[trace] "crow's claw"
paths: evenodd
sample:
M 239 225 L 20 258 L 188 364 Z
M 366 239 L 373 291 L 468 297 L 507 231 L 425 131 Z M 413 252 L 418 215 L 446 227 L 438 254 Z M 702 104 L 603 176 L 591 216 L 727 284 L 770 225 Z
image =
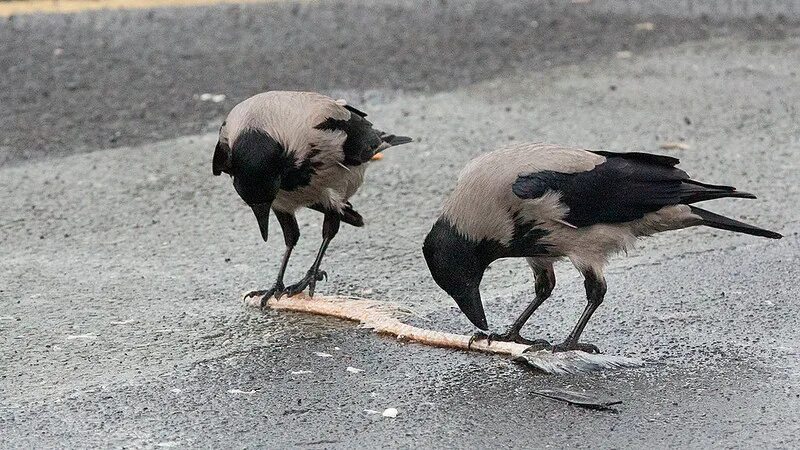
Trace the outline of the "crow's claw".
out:
M 258 290 L 252 291 L 246 294 L 245 298 L 261 297 L 260 306 L 262 310 L 266 308 L 268 300 L 275 295 L 276 300 L 280 298 L 280 294 L 283 292 L 284 286 L 280 283 L 276 283 L 276 285 L 271 288 L 267 290 Z
M 564 343 L 553 345 L 552 348 L 553 353 L 568 351 L 573 350 L 577 350 L 582 351 L 588 353 L 593 353 L 597 354 L 601 353 L 598 347 L 593 344 L 583 343 L 574 343 L 564 342 Z
M 310 271 L 298 282 L 284 289 L 283 293 L 290 297 L 303 292 L 307 287 L 309 291 L 309 297 L 313 297 L 317 281 L 327 280 L 327 272 L 320 270 L 315 271 Z
M 523 337 L 517 332 L 509 331 L 502 334 L 493 333 L 489 335 L 490 341 L 514 342 L 525 345 L 533 345 L 535 342 L 543 340 L 531 340 Z
M 542 339 L 536 339 L 531 342 L 529 347 L 522 352 L 525 353 L 536 352 L 543 350 L 553 350 L 553 345 L 549 341 Z
M 251 291 L 246 294 L 245 293 L 245 298 L 249 298 L 262 296 L 266 294 L 267 290 L 253 290 L 255 291 Z
M 491 343 L 491 339 L 489 335 L 481 331 L 476 331 L 470 338 L 469 342 L 468 343 L 468 349 L 470 349 L 473 344 L 476 340 L 488 340 L 487 345 Z
M 468 349 L 477 340 L 486 339 L 489 346 L 493 341 L 501 342 L 513 342 L 525 345 L 534 346 L 542 346 L 549 349 L 551 347 L 548 341 L 542 339 L 530 340 L 519 335 L 520 333 L 510 330 L 501 334 L 495 332 L 487 334 L 481 331 L 479 331 L 472 335 L 468 345 Z

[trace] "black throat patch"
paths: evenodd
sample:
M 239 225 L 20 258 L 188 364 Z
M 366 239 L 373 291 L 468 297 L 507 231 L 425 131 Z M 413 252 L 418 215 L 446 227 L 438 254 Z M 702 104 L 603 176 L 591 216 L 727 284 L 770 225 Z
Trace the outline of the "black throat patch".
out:
M 545 229 L 537 228 L 535 223 L 527 223 L 520 220 L 515 220 L 514 234 L 507 246 L 494 239 L 486 238 L 476 241 L 471 240 L 458 231 L 454 225 L 445 218 L 440 218 L 435 224 L 426 238 L 424 248 L 426 259 L 433 259 L 436 265 L 451 267 L 461 267 L 464 272 L 472 274 L 482 273 L 489 264 L 500 258 L 513 257 L 550 256 L 548 245 L 544 244 L 541 240 L 549 234 Z
M 281 178 L 280 190 L 288 191 L 295 190 L 310 184 L 313 176 L 316 172 L 316 165 L 310 160 L 319 153 L 312 149 L 304 160 L 298 163 L 290 153 L 273 138 L 262 130 L 248 129 L 241 132 L 235 142 L 232 152 L 232 171 L 234 175 L 243 178 L 246 183 L 258 183 L 260 178 Z

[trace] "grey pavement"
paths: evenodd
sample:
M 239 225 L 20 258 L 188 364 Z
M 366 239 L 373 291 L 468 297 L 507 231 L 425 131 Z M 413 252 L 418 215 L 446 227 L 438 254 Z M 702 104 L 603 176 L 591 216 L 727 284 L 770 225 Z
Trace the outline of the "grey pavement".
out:
M 429 348 L 375 335 L 340 320 L 245 308 L 238 299 L 241 292 L 268 285 L 277 269 L 282 240 L 276 226 L 264 245 L 249 211 L 237 197 L 228 179 L 209 174 L 214 135 L 204 134 L 127 147 L 16 161 L 0 169 L 0 338 L 0 447 L 217 447 L 407 448 L 412 447 L 566 447 L 599 448 L 664 447 L 797 447 L 800 442 L 800 324 L 797 302 L 800 180 L 798 116 L 800 39 L 791 36 L 766 38 L 734 35 L 635 50 L 625 59 L 611 51 L 559 66 L 510 68 L 472 81 L 417 91 L 361 89 L 361 105 L 378 126 L 418 138 L 418 143 L 393 149 L 369 168 L 367 183 L 352 202 L 368 221 L 365 229 L 342 228 L 324 263 L 330 279 L 317 287 L 322 294 L 357 295 L 399 304 L 414 311 L 413 324 L 469 334 L 469 323 L 428 277 L 420 245 L 457 173 L 469 158 L 503 144 L 528 140 L 567 143 L 595 149 L 653 151 L 680 157 L 684 168 L 701 181 L 732 184 L 758 195 L 760 199 L 708 202 L 707 208 L 784 233 L 784 240 L 771 241 L 709 229 L 690 229 L 645 239 L 629 254 L 614 258 L 607 273 L 609 294 L 584 335 L 608 353 L 644 358 L 645 368 L 567 376 L 541 376 L 500 357 Z M 491 327 L 499 329 L 512 320 L 533 293 L 532 278 L 523 260 L 504 260 L 493 265 L 481 284 Z M 552 296 L 522 333 L 555 340 L 567 334 L 585 304 L 580 277 L 566 262 L 555 267 L 559 282 Z M 589 411 L 532 395 L 539 388 L 581 389 L 623 400 L 616 412 Z M 319 241 L 320 215 L 300 213 L 302 237 L 287 279 L 299 277 L 310 263 Z M 394 420 L 367 412 L 392 407 L 400 412 Z M 660 143 L 685 141 L 687 150 L 659 150 Z M 350 374 L 348 365 L 365 371 Z

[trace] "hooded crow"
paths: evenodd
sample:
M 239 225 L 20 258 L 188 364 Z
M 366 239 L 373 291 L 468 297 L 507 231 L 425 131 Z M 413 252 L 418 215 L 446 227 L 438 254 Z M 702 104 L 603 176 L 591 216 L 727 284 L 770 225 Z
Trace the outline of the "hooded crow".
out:
M 525 257 L 535 276 L 535 297 L 506 333 L 477 336 L 550 348 L 554 351 L 577 350 L 599 352 L 596 346 L 578 342 L 584 327 L 603 300 L 606 290 L 603 270 L 609 256 L 632 246 L 638 237 L 699 225 L 776 239 L 783 236 L 690 205 L 697 202 L 725 197 L 756 198 L 751 194 L 738 191 L 734 187 L 706 184 L 690 179 L 687 173 L 675 167 L 680 161 L 675 158 L 644 153 L 619 153 L 586 150 L 539 143 L 518 145 L 490 152 L 471 161 L 460 174 L 456 187 L 444 205 L 442 214 L 425 239 L 423 251 L 429 269 L 436 283 L 450 295 L 473 324 L 481 330 L 488 329 L 479 287 L 485 269 L 496 259 L 510 257 Z M 562 344 L 552 345 L 543 340 L 530 341 L 520 336 L 519 331 L 534 312 L 550 295 L 555 285 L 553 262 L 566 256 L 583 275 L 588 304 L 573 330 Z
M 262 307 L 271 296 L 296 295 L 307 288 L 313 297 L 316 283 L 328 275 L 320 269 L 321 261 L 330 242 L 338 231 L 341 222 L 360 227 L 365 223 L 348 200 L 361 186 L 367 164 L 375 154 L 390 147 L 411 142 L 411 138 L 384 133 L 373 128 L 364 113 L 340 100 L 336 100 L 317 93 L 303 92 L 272 91 L 256 95 L 235 106 L 222 124 L 213 158 L 213 175 L 220 175 L 223 171 L 231 176 L 237 193 L 251 208 L 257 220 L 263 240 L 267 241 L 270 210 L 274 213 L 282 229 L 286 247 L 275 284 L 269 289 L 250 292 L 246 297 L 263 296 Z M 294 212 L 303 206 L 323 213 L 322 242 L 313 265 L 299 282 L 285 288 L 283 280 L 288 261 L 300 234 Z

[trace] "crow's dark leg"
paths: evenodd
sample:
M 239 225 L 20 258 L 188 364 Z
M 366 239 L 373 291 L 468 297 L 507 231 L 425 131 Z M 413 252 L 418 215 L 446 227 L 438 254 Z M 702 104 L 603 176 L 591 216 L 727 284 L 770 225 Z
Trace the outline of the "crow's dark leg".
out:
M 587 305 L 577 324 L 564 342 L 553 346 L 553 352 L 573 350 L 580 350 L 591 353 L 601 353 L 595 345 L 579 343 L 579 339 L 586 325 L 593 314 L 603 301 L 607 288 L 603 275 L 596 274 L 592 271 L 588 271 L 584 273 L 585 280 L 584 282 L 587 298 Z
M 293 249 L 299 239 L 300 234 L 299 227 L 294 214 L 273 210 L 283 231 L 286 248 L 282 260 L 276 281 L 272 288 L 265 290 L 252 291 L 245 296 L 248 298 L 258 296 L 262 297 L 261 304 L 261 308 L 265 307 L 269 299 L 273 296 L 280 298 L 284 291 L 285 287 L 283 281 L 286 268 Z
M 325 213 L 323 225 L 323 239 L 315 260 L 305 277 L 298 282 L 286 288 L 284 291 L 288 296 L 293 296 L 301 292 L 308 287 L 309 289 L 309 296 L 313 298 L 316 282 L 328 277 L 326 272 L 319 269 L 323 257 L 329 244 L 338 232 L 341 220 L 337 214 L 333 213 Z
M 492 341 L 499 341 L 514 342 L 522 344 L 534 346 L 538 348 L 551 348 L 550 342 L 542 339 L 530 340 L 520 336 L 519 332 L 532 315 L 537 309 L 551 294 L 555 286 L 556 280 L 552 264 L 544 268 L 531 264 L 532 269 L 535 277 L 535 289 L 536 295 L 519 317 L 514 322 L 505 333 L 500 334 L 494 333 L 487 335 L 481 332 L 476 333 L 473 337 L 472 340 L 483 338 Z

